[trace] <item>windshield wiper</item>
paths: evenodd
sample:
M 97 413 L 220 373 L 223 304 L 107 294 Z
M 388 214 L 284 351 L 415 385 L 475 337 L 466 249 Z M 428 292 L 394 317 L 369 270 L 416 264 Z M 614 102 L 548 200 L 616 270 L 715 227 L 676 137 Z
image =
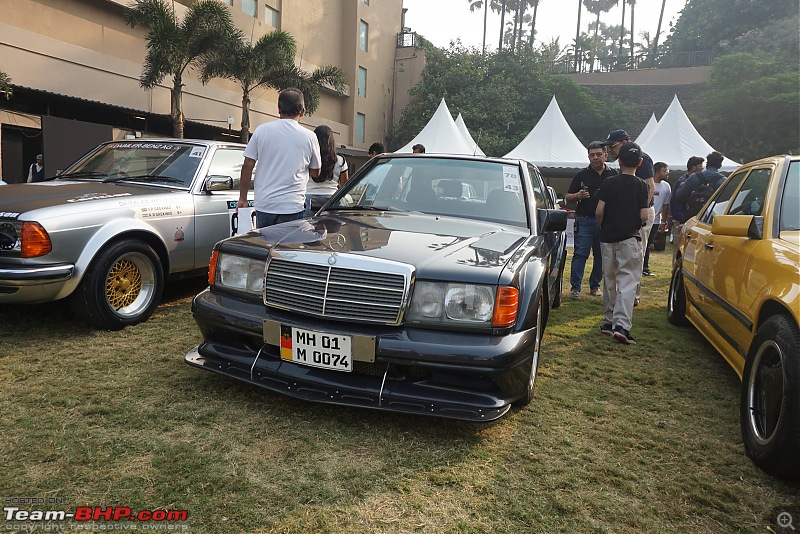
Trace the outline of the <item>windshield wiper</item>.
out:
M 68 178 L 89 177 L 108 177 L 107 173 L 95 171 L 78 171 L 80 172 L 64 173 L 56 176 L 54 179 Z
M 155 182 L 174 183 L 184 185 L 184 181 L 182 180 L 166 176 L 149 174 L 145 175 L 139 175 L 133 176 L 123 175 L 119 175 L 107 178 L 102 181 L 105 183 L 113 183 L 121 181 Z
M 370 211 L 407 211 L 396 207 L 386 206 L 367 206 L 357 205 L 355 206 L 334 206 L 328 207 L 325 211 L 346 210 L 361 211 L 359 210 Z

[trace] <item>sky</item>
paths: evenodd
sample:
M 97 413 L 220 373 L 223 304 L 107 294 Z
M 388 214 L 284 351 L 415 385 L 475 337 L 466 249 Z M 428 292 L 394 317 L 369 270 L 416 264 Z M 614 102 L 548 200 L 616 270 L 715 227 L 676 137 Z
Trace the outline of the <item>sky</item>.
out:
M 436 46 L 446 48 L 450 42 L 459 38 L 465 46 L 480 48 L 483 40 L 483 11 L 470 12 L 468 0 L 403 0 L 403 7 L 408 9 L 404 25 L 432 42 Z M 569 46 L 575 38 L 577 18 L 577 2 L 573 0 L 541 0 L 537 13 L 536 30 L 536 42 L 548 42 L 557 36 L 562 48 Z M 653 38 L 657 29 L 662 0 L 636 0 L 634 32 L 638 35 L 642 31 L 648 31 Z M 677 20 L 678 13 L 686 4 L 688 0 L 666 0 L 661 36 L 658 42 L 663 43 L 669 33 L 671 21 Z M 500 15 L 490 11 L 487 26 L 487 50 L 496 50 L 499 38 Z M 622 17 L 622 0 L 617 7 L 601 15 L 601 22 L 610 25 L 619 25 Z M 583 8 L 581 14 L 581 32 L 587 31 L 587 24 L 596 18 Z M 630 9 L 627 8 L 625 27 L 630 30 Z

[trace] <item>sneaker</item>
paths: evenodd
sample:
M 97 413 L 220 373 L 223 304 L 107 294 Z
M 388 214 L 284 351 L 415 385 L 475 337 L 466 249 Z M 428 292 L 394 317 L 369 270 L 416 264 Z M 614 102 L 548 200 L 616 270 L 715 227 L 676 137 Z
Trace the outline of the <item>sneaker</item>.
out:
M 642 273 L 643 276 L 651 277 L 655 277 L 657 275 L 653 273 L 648 269 L 644 269 Z
M 598 297 L 602 296 L 602 292 L 600 288 L 599 287 L 590 290 L 590 295 L 594 297 Z
M 576 300 L 580 299 L 581 295 L 580 296 L 580 291 L 575 290 L 571 290 L 570 293 L 570 298 L 574 300 Z
M 634 307 L 638 306 L 640 302 L 640 298 L 638 297 L 636 297 L 634 301 Z
M 635 339 L 631 335 L 629 331 L 625 329 L 618 325 L 614 328 L 613 335 L 614 339 L 615 339 L 621 343 L 629 344 L 636 344 Z
M 613 327 L 612 323 L 603 323 L 600 328 L 600 332 L 605 335 L 612 336 L 613 332 Z

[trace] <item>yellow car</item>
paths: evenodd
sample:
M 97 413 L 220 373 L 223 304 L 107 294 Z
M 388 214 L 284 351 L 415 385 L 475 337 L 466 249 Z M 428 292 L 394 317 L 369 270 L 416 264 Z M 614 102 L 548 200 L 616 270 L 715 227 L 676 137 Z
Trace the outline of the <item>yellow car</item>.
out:
M 692 324 L 711 343 L 736 371 L 742 380 L 740 415 L 743 438 L 747 453 L 760 468 L 773 475 L 791 479 L 800 479 L 800 280 L 800 156 L 777 156 L 745 164 L 735 171 L 716 192 L 697 215 L 684 225 L 675 247 L 668 305 L 668 321 L 675 325 Z

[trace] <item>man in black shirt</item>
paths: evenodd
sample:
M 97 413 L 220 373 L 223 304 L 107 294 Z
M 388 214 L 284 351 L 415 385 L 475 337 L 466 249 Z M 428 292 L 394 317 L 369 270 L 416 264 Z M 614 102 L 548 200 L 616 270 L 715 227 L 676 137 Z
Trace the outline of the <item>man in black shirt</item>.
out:
M 648 189 L 646 183 L 633 175 L 642 161 L 642 150 L 636 143 L 624 142 L 617 151 L 621 174 L 607 178 L 598 191 L 597 219 L 600 224 L 600 237 L 603 262 L 604 284 L 604 302 L 603 323 L 600 329 L 602 333 L 612 336 L 621 343 L 634 344 L 635 340 L 630 333 L 633 309 L 637 288 L 641 281 L 642 241 L 640 231 L 648 218 Z
M 602 264 L 602 256 L 598 234 L 599 228 L 595 214 L 597 203 L 597 191 L 606 177 L 616 175 L 617 171 L 606 165 L 606 151 L 602 141 L 594 141 L 588 147 L 589 166 L 577 173 L 572 180 L 564 200 L 569 203 L 578 203 L 575 212 L 574 245 L 570 279 L 570 296 L 574 299 L 580 298 L 581 286 L 587 260 L 591 251 L 594 258 L 589 280 L 590 294 L 594 296 L 601 296 L 600 285 L 603 277 Z

